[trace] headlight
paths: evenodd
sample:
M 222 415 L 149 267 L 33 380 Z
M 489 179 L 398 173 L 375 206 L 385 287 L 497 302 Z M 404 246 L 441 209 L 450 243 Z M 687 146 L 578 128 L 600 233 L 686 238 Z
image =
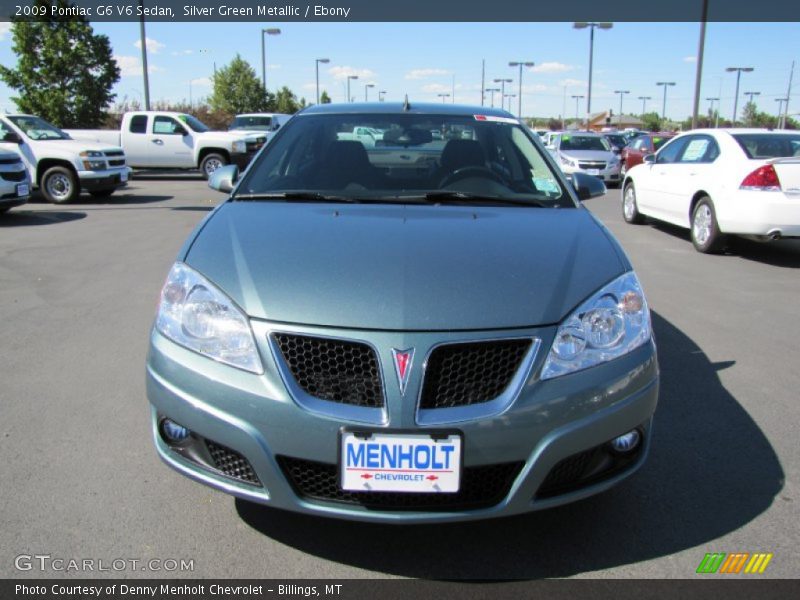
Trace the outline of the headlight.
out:
M 102 170 L 106 169 L 106 162 L 103 160 L 83 160 L 82 163 L 85 170 Z
M 610 283 L 594 294 L 565 319 L 559 327 L 542 371 L 541 379 L 549 379 L 580 370 L 620 357 L 647 342 L 651 336 L 651 323 L 649 309 L 637 277 L 633 272 L 628 272 Z
M 227 296 L 201 275 L 183 263 L 178 262 L 173 265 L 162 291 L 155 327 L 166 337 L 187 348 L 218 361 L 258 374 L 264 372 L 247 317 Z
M 232 151 L 236 153 L 242 153 L 246 152 L 246 142 L 242 141 L 235 141 L 232 145 Z
M 80 156 L 84 158 L 104 158 L 104 153 L 99 151 L 84 151 L 80 153 Z

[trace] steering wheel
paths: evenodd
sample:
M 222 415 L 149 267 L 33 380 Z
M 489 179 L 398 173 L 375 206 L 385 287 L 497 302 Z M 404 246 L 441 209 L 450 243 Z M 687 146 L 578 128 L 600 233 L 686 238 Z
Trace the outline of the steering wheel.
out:
M 488 168 L 481 166 L 468 166 L 457 169 L 448 175 L 440 182 L 439 187 L 442 188 L 460 180 L 472 177 L 479 177 L 489 179 L 501 184 L 505 185 L 504 180 L 498 175 Z

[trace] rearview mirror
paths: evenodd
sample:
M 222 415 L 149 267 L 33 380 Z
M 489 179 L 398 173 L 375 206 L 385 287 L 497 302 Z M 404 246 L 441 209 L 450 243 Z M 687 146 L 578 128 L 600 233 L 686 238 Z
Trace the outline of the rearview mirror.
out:
M 2 140 L 4 142 L 22 144 L 23 142 L 22 138 L 16 133 L 11 131 L 5 133 Z
M 225 193 L 230 193 L 233 189 L 235 184 L 238 180 L 239 176 L 239 168 L 235 165 L 227 165 L 216 169 L 209 177 L 208 182 L 208 186 L 212 189 Z
M 579 172 L 575 172 L 568 177 L 580 201 L 584 201 L 594 197 L 603 196 L 607 191 L 604 182 L 599 178 Z

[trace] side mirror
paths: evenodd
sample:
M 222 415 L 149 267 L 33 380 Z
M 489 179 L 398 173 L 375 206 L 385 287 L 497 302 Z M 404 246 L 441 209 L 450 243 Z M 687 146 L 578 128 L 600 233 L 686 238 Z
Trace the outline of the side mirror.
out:
M 239 168 L 235 165 L 227 165 L 217 169 L 209 176 L 208 185 L 211 189 L 225 193 L 230 193 L 233 189 L 235 184 L 238 180 L 239 176 Z
M 568 177 L 570 180 L 579 200 L 583 201 L 592 198 L 604 195 L 607 190 L 604 182 L 596 177 L 579 172 L 575 172 Z
M 22 144 L 23 142 L 22 138 L 16 133 L 12 131 L 8 131 L 10 132 L 6 132 L 2 140 L 4 142 Z
M 656 161 L 656 155 L 654 154 L 648 154 L 643 157 L 644 164 L 645 163 L 650 164 L 654 164 Z

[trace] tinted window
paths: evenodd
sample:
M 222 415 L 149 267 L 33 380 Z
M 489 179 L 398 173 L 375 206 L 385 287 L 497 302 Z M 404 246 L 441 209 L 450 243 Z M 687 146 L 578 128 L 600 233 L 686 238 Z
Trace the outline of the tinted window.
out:
M 272 127 L 272 117 L 268 116 L 240 116 L 235 118 L 229 128 L 230 130 L 234 130 L 238 129 L 242 130 L 271 131 Z
M 601 137 L 593 136 L 571 135 L 563 135 L 561 138 L 560 149 L 567 151 L 572 150 L 577 151 L 581 150 L 602 151 L 610 151 L 610 145 L 608 141 Z
M 711 162 L 719 156 L 719 149 L 717 143 L 712 137 L 703 135 L 695 135 L 686 137 L 683 150 L 680 156 L 679 162 L 686 163 L 702 163 Z
M 682 138 L 676 139 L 665 145 L 657 154 L 657 163 L 672 163 L 676 162 L 679 155 L 685 146 L 687 138 Z
M 761 133 L 757 134 L 734 134 L 733 136 L 745 153 L 749 159 L 762 159 L 800 156 L 800 133 L 796 134 L 770 133 Z
M 652 136 L 653 145 L 656 151 L 660 149 L 664 144 L 673 137 L 656 136 Z
M 131 133 L 143 134 L 146 133 L 147 121 L 147 115 L 136 115 L 131 118 L 129 129 Z

